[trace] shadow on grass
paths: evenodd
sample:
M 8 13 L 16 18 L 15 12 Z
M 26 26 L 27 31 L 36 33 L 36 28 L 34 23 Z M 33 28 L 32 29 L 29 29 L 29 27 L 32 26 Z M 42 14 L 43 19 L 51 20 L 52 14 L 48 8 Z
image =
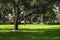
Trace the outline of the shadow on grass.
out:
M 0 40 L 60 40 L 60 29 L 21 29 L 20 28 L 21 32 L 0 32 Z M 11 29 L 0 29 L 1 30 L 13 30 Z

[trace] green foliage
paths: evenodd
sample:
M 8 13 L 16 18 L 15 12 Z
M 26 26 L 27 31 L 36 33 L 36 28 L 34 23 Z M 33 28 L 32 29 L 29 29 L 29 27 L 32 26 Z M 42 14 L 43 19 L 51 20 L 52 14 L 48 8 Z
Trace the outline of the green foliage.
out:
M 24 10 L 26 12 L 26 15 L 32 13 L 33 15 L 31 15 L 30 17 L 27 18 L 25 18 L 29 20 L 31 19 L 32 20 L 32 19 L 34 20 L 33 17 L 36 17 L 37 18 L 38 16 L 41 16 L 41 14 L 44 14 L 44 16 L 46 16 L 48 19 L 45 20 L 49 20 L 53 18 L 51 16 L 53 16 L 54 17 L 54 15 L 52 14 L 54 12 L 52 11 L 53 5 L 55 3 L 59 4 L 60 0 L 9 0 L 7 1 L 7 0 L 3 0 L 4 1 L 0 0 L 1 3 L 0 3 L 0 10 L 3 10 L 2 12 L 5 14 L 7 14 L 7 13 L 12 13 L 12 10 L 15 10 L 14 7 L 20 5 L 20 6 L 24 5 Z M 36 13 L 36 15 L 34 13 Z M 33 13 L 33 12 L 35 12 Z M 31 18 L 29 19 L 29 18 Z M 37 17 L 36 16 L 37 16 Z M 43 19 L 44 19 L 44 18 Z

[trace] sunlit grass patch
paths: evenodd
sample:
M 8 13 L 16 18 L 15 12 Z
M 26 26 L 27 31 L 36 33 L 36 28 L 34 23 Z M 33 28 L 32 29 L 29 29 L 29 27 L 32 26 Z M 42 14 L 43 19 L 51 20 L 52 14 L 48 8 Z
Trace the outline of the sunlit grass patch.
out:
M 15 25 L 0 25 L 0 40 L 60 40 L 60 25 L 35 25 L 29 24 L 31 25 L 26 24 L 28 25 L 19 25 L 19 30 L 21 31 L 17 32 L 13 32 L 10 30 L 13 30 L 14 26 Z
M 60 25 L 48 25 L 42 24 L 44 25 L 36 24 L 37 25 L 33 24 L 28 24 L 24 25 L 19 25 L 18 29 L 19 27 L 19 31 L 20 29 L 24 29 L 26 30 L 20 30 L 22 31 L 27 32 L 25 31 L 30 32 L 36 32 L 35 29 L 60 29 Z M 9 32 L 9 31 L 14 29 L 14 25 L 0 25 L 0 32 Z M 43 32 L 42 30 L 41 32 Z M 29 31 L 29 29 L 30 29 L 30 30 Z M 34 29 L 34 30 L 33 31 L 33 29 Z

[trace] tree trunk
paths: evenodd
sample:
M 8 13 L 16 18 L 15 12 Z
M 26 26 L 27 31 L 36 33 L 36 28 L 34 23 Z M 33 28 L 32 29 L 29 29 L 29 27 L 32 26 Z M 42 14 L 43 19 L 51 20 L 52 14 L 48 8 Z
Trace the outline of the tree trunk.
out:
M 17 23 L 18 19 L 17 16 L 15 22 L 14 30 L 18 30 L 18 21 Z
M 41 24 L 43 24 L 43 14 L 41 14 Z
M 18 23 L 19 17 L 18 8 L 20 7 L 16 6 L 14 9 L 15 13 L 14 25 L 14 30 L 18 30 Z
M 26 22 L 26 18 L 24 18 L 24 24 L 25 26 Z M 24 13 L 24 17 L 26 16 L 26 13 Z

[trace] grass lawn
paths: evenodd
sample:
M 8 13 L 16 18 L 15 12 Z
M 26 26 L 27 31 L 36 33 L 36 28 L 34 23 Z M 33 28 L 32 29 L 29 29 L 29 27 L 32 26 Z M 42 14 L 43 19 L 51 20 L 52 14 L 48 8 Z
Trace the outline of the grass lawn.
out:
M 20 32 L 11 32 L 12 29 L 13 31 L 14 25 L 0 25 L 0 40 L 60 40 L 60 25 L 35 25 L 29 24 L 31 25 L 19 25 L 19 28 Z

